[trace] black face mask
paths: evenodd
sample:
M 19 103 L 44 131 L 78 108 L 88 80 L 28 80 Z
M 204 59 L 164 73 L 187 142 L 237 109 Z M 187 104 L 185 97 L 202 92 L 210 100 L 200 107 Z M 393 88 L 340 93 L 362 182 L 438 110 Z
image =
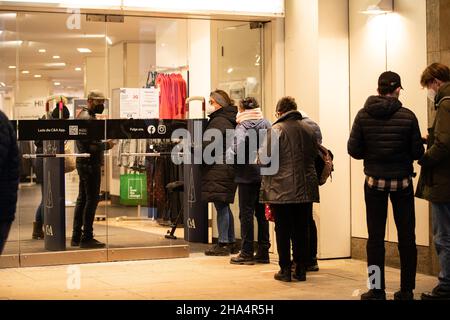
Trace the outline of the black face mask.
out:
M 96 104 L 98 105 L 94 105 L 93 108 L 93 112 L 97 114 L 102 114 L 104 110 L 104 104 Z

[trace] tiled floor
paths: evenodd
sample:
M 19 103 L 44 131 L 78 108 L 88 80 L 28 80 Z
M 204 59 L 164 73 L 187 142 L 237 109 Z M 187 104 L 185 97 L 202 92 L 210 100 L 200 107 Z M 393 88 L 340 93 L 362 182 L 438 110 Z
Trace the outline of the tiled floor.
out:
M 194 253 L 188 258 L 182 259 L 142 261 L 45 267 L 9 269 L 0 269 L 0 299 L 119 299 L 123 300 L 134 299 L 183 300 L 236 300 L 258 299 L 265 300 L 304 300 L 346 300 L 359 299 L 359 295 L 366 290 L 366 266 L 364 262 L 353 260 L 342 260 L 320 261 L 320 272 L 310 273 L 306 282 L 295 282 L 287 283 L 275 281 L 272 275 L 279 270 L 273 255 L 271 265 L 239 266 L 229 264 L 229 257 L 207 257 L 200 253 Z M 393 293 L 398 289 L 399 279 L 399 270 L 386 268 L 388 298 L 392 299 Z M 436 282 L 434 277 L 418 274 L 416 295 L 433 288 Z

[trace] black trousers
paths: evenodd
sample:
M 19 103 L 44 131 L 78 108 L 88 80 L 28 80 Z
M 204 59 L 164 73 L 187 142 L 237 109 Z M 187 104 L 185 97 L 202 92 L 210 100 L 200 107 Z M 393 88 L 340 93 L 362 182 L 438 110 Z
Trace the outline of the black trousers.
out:
M 260 183 L 255 184 L 238 184 L 239 204 L 239 217 L 241 225 L 242 251 L 240 252 L 246 255 L 253 255 L 254 251 L 253 241 L 254 243 L 254 216 L 256 217 L 258 229 L 257 231 L 258 241 L 258 250 L 268 250 L 270 246 L 269 233 L 269 223 L 265 217 L 265 209 L 264 204 L 259 203 Z
M 385 255 L 385 249 L 384 244 L 388 206 L 388 196 L 392 203 L 395 222 L 398 234 L 398 246 L 401 264 L 401 289 L 406 290 L 413 290 L 415 287 L 415 282 L 417 263 L 417 252 L 415 238 L 415 216 L 414 193 L 412 184 L 407 188 L 403 190 L 394 192 L 376 190 L 365 184 L 365 196 L 367 219 L 367 224 L 369 236 L 367 244 L 367 258 L 369 270 L 369 280 L 377 280 L 370 266 L 379 267 L 381 279 L 380 280 L 381 289 L 385 289 L 385 275 L 384 271 Z M 372 288 L 375 288 L 375 283 L 371 281 Z
M 79 176 L 79 192 L 74 213 L 73 234 L 72 236 L 76 238 L 91 239 L 93 236 L 93 224 L 99 199 L 101 176 L 101 167 L 83 164 L 81 165 L 77 165 L 77 169 Z
M 11 221 L 0 221 L 0 256 L 2 253 L 4 248 L 10 231 L 12 223 Z
M 311 207 L 311 211 L 308 215 L 309 220 L 308 223 L 308 232 L 309 254 L 309 259 L 308 264 L 311 265 L 315 264 L 317 259 L 317 248 L 318 244 L 317 233 L 317 229 L 316 224 L 313 217 L 313 213 L 312 206 Z
M 308 238 L 308 227 L 309 215 L 312 209 L 312 203 L 304 203 L 300 204 L 271 205 L 275 212 L 275 226 L 277 246 L 279 257 L 279 264 L 282 269 L 290 267 L 291 263 L 291 244 L 292 242 L 293 260 L 299 267 L 306 267 L 310 258 Z

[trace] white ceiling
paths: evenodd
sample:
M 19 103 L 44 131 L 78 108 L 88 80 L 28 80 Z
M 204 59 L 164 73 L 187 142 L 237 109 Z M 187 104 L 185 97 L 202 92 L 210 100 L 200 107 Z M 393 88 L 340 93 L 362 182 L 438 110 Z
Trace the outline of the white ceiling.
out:
M 105 56 L 109 46 L 106 41 L 105 35 L 109 37 L 113 44 L 123 41 L 136 41 L 155 42 L 157 24 L 161 19 L 151 18 L 125 17 L 124 23 L 86 22 L 86 16 L 82 14 L 80 20 L 80 28 L 72 30 L 67 28 L 67 20 L 74 17 L 69 14 L 49 13 L 21 13 L 13 14 L 0 11 L 0 81 L 9 86 L 13 86 L 18 76 L 20 81 L 24 80 L 33 79 L 35 74 L 40 74 L 42 79 L 61 82 L 62 87 L 83 89 L 84 77 L 83 66 L 85 56 Z M 91 48 L 92 53 L 79 53 L 76 48 Z M 65 62 L 66 67 L 52 67 L 46 64 Z M 8 65 L 16 65 L 17 69 L 8 69 Z M 30 74 L 22 74 L 21 70 L 29 70 Z M 38 49 L 46 49 L 46 53 L 39 53 Z M 82 68 L 81 72 L 74 71 L 76 67 Z M 53 55 L 58 55 L 61 59 L 53 59 Z

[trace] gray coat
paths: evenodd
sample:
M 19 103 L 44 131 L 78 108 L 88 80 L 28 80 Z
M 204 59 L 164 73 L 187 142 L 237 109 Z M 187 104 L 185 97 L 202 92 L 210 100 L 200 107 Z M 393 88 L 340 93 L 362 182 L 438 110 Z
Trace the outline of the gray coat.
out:
M 272 129 L 279 137 L 279 169 L 277 173 L 271 176 L 263 176 L 260 195 L 260 200 L 262 203 L 283 204 L 302 203 L 319 202 L 319 187 L 317 174 L 315 168 L 315 160 L 318 155 L 318 146 L 317 139 L 311 127 L 306 122 L 302 121 L 302 115 L 297 111 L 292 111 L 283 115 L 278 121 L 274 123 Z M 266 150 L 270 149 L 271 139 L 271 135 L 269 131 L 265 145 L 260 152 L 268 154 Z

